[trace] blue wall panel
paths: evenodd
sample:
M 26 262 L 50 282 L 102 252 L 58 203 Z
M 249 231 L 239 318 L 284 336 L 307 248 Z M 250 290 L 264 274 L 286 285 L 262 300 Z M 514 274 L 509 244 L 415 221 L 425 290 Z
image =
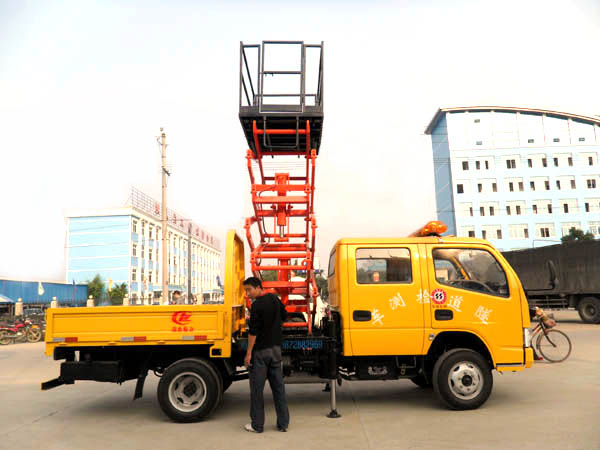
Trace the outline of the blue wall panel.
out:
M 0 280 L 0 294 L 15 301 L 20 298 L 26 303 L 49 303 L 54 296 L 60 301 L 70 301 L 74 299 L 77 302 L 86 302 L 88 289 L 86 285 L 76 284 L 74 288 L 73 284 L 41 282 L 44 292 L 41 296 L 38 296 L 38 282 L 32 281 L 4 280 Z
M 434 165 L 434 177 L 436 193 L 437 217 L 448 226 L 448 234 L 455 235 L 457 234 L 454 210 L 453 189 L 452 184 L 448 135 L 446 116 L 444 115 L 433 130 L 431 135 Z

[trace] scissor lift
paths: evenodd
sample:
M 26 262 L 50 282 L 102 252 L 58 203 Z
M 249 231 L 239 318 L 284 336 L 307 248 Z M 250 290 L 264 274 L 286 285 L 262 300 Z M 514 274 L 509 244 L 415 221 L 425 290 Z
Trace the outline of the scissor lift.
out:
M 278 293 L 288 312 L 295 313 L 295 321 L 285 323 L 284 327 L 312 333 L 316 309 L 317 288 L 314 277 L 314 263 L 316 232 L 317 225 L 314 210 L 315 166 L 321 140 L 323 120 L 323 44 L 306 44 L 301 41 L 263 41 L 261 44 L 248 45 L 240 42 L 240 93 L 239 116 L 249 147 L 246 157 L 250 178 L 254 216 L 246 219 L 245 230 L 251 253 L 250 260 L 253 275 L 262 279 L 264 271 L 277 271 L 276 281 L 262 281 L 266 290 Z M 305 281 L 292 281 L 292 272 L 306 273 Z M 255 245 L 251 230 L 256 223 L 260 241 Z M 271 59 L 280 62 L 279 68 L 270 67 Z M 293 91 L 281 91 L 291 84 Z

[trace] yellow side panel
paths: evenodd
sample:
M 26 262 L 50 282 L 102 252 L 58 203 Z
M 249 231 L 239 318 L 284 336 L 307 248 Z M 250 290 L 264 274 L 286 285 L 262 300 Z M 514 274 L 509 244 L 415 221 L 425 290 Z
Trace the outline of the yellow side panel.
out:
M 244 246 L 243 242 L 234 230 L 230 230 L 227 235 L 226 248 L 225 275 L 225 304 L 230 305 L 232 312 L 231 334 L 244 328 L 245 320 L 244 295 L 243 282 L 245 278 Z

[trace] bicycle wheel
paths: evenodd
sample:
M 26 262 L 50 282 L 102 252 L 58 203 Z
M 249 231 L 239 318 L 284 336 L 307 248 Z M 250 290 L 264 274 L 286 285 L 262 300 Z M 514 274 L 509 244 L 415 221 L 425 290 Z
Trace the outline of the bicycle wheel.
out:
M 546 334 L 541 333 L 537 339 L 536 346 L 542 356 L 547 360 L 551 362 L 561 362 L 567 359 L 571 352 L 572 346 L 570 339 L 564 332 L 554 329 L 546 331 Z

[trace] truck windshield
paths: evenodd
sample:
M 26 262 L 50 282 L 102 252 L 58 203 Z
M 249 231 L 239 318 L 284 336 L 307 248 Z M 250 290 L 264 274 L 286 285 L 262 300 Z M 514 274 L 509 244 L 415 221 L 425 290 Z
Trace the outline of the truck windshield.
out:
M 506 297 L 509 293 L 506 274 L 494 256 L 484 249 L 457 248 L 447 249 L 433 249 L 433 255 L 436 279 L 439 283 L 463 289 L 481 292 L 488 294 Z

